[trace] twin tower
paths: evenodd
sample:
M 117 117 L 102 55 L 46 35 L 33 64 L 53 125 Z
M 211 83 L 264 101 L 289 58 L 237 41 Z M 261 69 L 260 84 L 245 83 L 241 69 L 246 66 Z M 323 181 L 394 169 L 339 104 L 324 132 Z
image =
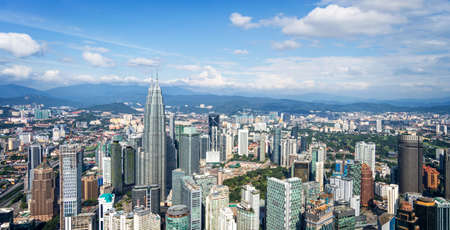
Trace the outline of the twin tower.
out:
M 165 115 L 161 89 L 157 79 L 155 83 L 152 81 L 149 89 L 145 107 L 144 118 L 143 149 L 139 154 L 137 167 L 137 184 L 142 185 L 151 185 L 155 184 L 159 185 L 161 194 L 161 200 L 165 200 L 166 188 L 166 146 Z

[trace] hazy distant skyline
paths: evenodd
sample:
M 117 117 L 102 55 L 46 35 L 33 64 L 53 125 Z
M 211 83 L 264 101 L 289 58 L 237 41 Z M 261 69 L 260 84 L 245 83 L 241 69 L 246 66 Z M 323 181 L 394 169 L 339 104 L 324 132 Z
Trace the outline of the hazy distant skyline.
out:
M 450 95 L 450 2 L 443 0 L 377 0 L 265 1 L 162 1 L 155 2 L 107 1 L 86 2 L 70 1 L 0 1 L 0 81 L 4 84 L 13 83 L 40 89 L 46 89 L 58 86 L 87 83 L 136 84 L 148 84 L 150 72 L 158 70 L 162 85 L 178 85 L 196 89 L 205 92 L 227 92 L 235 94 L 245 91 L 251 91 L 262 96 L 298 95 L 313 92 L 370 98 L 417 98 L 444 97 Z

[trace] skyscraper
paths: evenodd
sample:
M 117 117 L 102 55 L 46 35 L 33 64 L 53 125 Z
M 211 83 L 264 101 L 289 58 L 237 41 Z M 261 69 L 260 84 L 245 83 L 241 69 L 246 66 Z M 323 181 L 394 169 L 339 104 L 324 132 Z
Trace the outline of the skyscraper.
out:
M 227 186 L 221 185 L 216 185 L 212 187 L 212 188 L 209 194 L 206 198 L 205 217 L 206 218 L 205 223 L 205 229 L 214 230 L 219 230 L 220 212 L 222 209 L 228 207 L 229 199 L 229 190 Z
M 146 209 L 150 209 L 153 213 L 159 214 L 160 212 L 160 189 L 159 185 L 155 184 L 153 185 L 140 185 L 134 186 L 131 192 L 132 200 L 132 204 L 133 208 L 136 207 L 142 207 Z
M 52 169 L 46 161 L 33 170 L 34 174 L 32 197 L 30 205 L 30 209 L 32 218 L 42 221 L 48 221 L 52 219 L 54 215 L 55 197 L 55 177 Z
M 184 171 L 186 175 L 191 175 L 199 172 L 200 150 L 200 142 L 199 135 L 194 126 L 184 128 L 184 132 L 181 137 L 180 144 L 180 168 Z
M 360 161 L 362 163 L 367 163 L 370 167 L 372 170 L 372 174 L 374 178 L 375 176 L 375 153 L 376 147 L 375 143 L 370 142 L 368 143 L 361 141 L 362 142 L 357 142 L 355 148 L 355 159 L 356 161 Z
M 185 230 L 189 229 L 189 210 L 187 206 L 183 205 L 175 205 L 168 208 L 166 215 L 166 230 Z
M 135 150 L 134 148 L 130 146 L 126 146 L 123 150 L 123 171 L 124 184 L 127 185 L 131 185 L 135 184 L 135 182 L 136 174 L 135 176 L 136 156 Z
M 200 159 L 206 159 L 206 151 L 207 153 L 210 149 L 209 136 L 205 134 L 200 136 Z
M 398 207 L 398 201 L 399 195 L 398 190 L 399 188 L 397 184 L 390 184 L 387 188 L 387 193 L 388 209 L 388 213 L 391 214 L 396 214 L 396 211 Z
M 182 203 L 188 207 L 190 213 L 189 218 L 189 230 L 200 230 L 202 226 L 202 191 L 200 187 L 194 181 L 191 176 L 185 176 L 182 180 L 182 193 L 181 195 Z
M 119 143 L 119 139 L 115 136 L 113 139 L 113 143 L 111 145 L 112 171 L 111 169 L 112 177 L 112 185 L 114 192 L 120 194 L 123 192 L 123 188 L 122 163 L 123 163 L 122 158 L 122 147 Z
M 361 169 L 361 205 L 367 207 L 369 203 L 374 197 L 374 184 L 372 175 L 372 171 L 369 166 L 365 163 L 363 163 Z
M 267 182 L 266 225 L 266 230 L 277 230 L 284 229 L 282 230 L 299 229 L 301 226 L 301 221 L 300 217 L 301 213 L 302 194 L 301 181 L 297 178 L 290 178 L 285 180 L 281 180 L 276 178 L 270 177 Z
M 260 192 L 253 186 L 248 184 L 243 187 L 241 191 L 241 201 L 238 207 L 238 211 L 237 224 L 239 229 L 248 230 L 258 230 L 260 225 L 259 223 L 260 209 Z
M 238 133 L 238 154 L 241 156 L 247 156 L 248 154 L 248 130 L 246 129 L 240 129 Z
M 258 158 L 260 162 L 264 162 L 265 160 L 265 156 L 267 151 L 266 150 L 266 138 L 263 134 L 260 138 L 259 142 L 258 153 Z
M 62 145 L 60 148 L 60 185 L 61 215 L 60 220 L 61 224 L 60 229 L 70 229 L 70 218 L 77 215 L 81 210 L 81 184 L 82 162 L 82 153 L 77 145 Z
M 222 209 L 221 209 L 220 213 L 219 222 L 219 230 L 237 230 L 236 222 L 235 222 L 233 213 L 231 209 L 232 208 L 227 207 Z
M 28 149 L 28 155 L 27 170 L 27 174 L 25 187 L 27 188 L 29 195 L 30 193 L 31 195 L 34 176 L 34 174 L 33 170 L 42 163 L 43 157 L 43 153 L 41 145 L 37 144 L 32 144 Z M 28 199 L 30 198 L 29 196 Z
M 208 117 L 208 125 L 209 129 L 208 131 L 210 143 L 210 150 L 215 151 L 219 151 L 219 139 L 218 141 L 219 136 L 220 120 L 220 116 L 217 114 L 209 114 Z
M 399 179 L 399 192 L 402 194 L 408 192 L 417 192 L 421 193 L 423 191 L 422 180 L 423 179 L 422 172 L 423 151 L 422 138 L 418 136 L 408 135 L 399 135 L 398 147 L 399 155 L 398 159 Z
M 272 153 L 272 162 L 275 164 L 280 165 L 281 161 L 281 128 L 277 127 L 274 130 L 273 144 Z
M 182 204 L 181 196 L 182 190 L 182 179 L 185 175 L 184 171 L 178 168 L 172 171 L 172 205 L 177 205 Z
M 82 177 L 82 199 L 85 200 L 94 200 L 98 198 L 98 183 L 97 179 L 95 175 L 90 175 Z
M 165 121 L 164 108 L 161 89 L 157 80 L 155 83 L 150 86 L 145 107 L 144 116 L 144 127 L 143 144 L 144 150 L 139 159 L 140 169 L 143 171 L 139 180 L 139 184 L 144 185 L 158 184 L 161 189 L 161 199 L 165 201 L 166 191 L 166 145 L 165 140 L 166 136 L 165 129 Z
M 450 199 L 450 149 L 447 149 L 444 153 L 443 167 L 444 181 L 444 188 L 445 192 L 444 194 L 446 199 Z

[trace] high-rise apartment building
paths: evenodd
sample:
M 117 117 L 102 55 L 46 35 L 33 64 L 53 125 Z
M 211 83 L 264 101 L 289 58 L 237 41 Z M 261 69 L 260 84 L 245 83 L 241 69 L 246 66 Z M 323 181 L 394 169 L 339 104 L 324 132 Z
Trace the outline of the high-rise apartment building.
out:
M 362 142 L 357 142 L 355 148 L 355 159 L 356 161 L 360 161 L 361 163 L 365 163 L 371 168 L 373 177 L 375 178 L 375 153 L 376 147 L 375 143 L 370 142 L 368 143 L 361 141 Z
M 33 183 L 32 198 L 30 204 L 31 217 L 38 220 L 43 221 L 48 221 L 52 219 L 55 214 L 55 176 L 53 170 L 45 160 L 43 163 L 34 169 L 34 178 Z
M 237 226 L 235 220 L 234 221 L 234 216 L 232 211 L 231 208 L 227 207 L 220 209 L 219 224 L 218 229 L 221 230 L 237 230 Z
M 107 156 L 106 156 L 104 157 L 103 158 L 103 166 L 102 170 L 103 180 L 103 184 L 107 185 L 105 184 L 111 185 L 112 183 L 112 178 L 111 161 L 112 161 L 111 157 Z
M 387 188 L 387 193 L 388 213 L 391 214 L 395 215 L 398 207 L 399 192 L 399 188 L 397 184 L 390 184 Z
M 166 146 L 165 114 L 161 89 L 157 79 L 156 82 L 150 86 L 144 112 L 144 118 L 143 151 L 138 158 L 139 166 L 142 172 L 139 176 L 137 185 L 147 185 L 158 184 L 161 190 L 160 193 L 161 200 L 165 200 L 166 194 Z
M 248 130 L 246 129 L 240 129 L 238 133 L 238 154 L 241 156 L 247 156 L 248 154 Z
M 290 178 L 285 180 L 281 180 L 276 178 L 270 177 L 267 182 L 266 223 L 266 230 L 277 230 L 281 229 L 286 230 L 301 228 L 301 221 L 300 217 L 302 198 L 302 184 L 299 178 Z
M 98 197 L 98 183 L 97 179 L 95 175 L 90 175 L 82 177 L 81 181 L 82 183 L 82 199 L 85 200 L 96 200 Z
M 399 192 L 402 194 L 408 192 L 416 192 L 421 193 L 423 190 L 422 180 L 423 178 L 422 170 L 423 158 L 423 149 L 422 138 L 418 136 L 410 135 L 399 135 L 398 148 L 399 153 L 398 162 L 398 166 Z
M 212 187 L 209 194 L 206 198 L 205 215 L 205 229 L 214 230 L 219 230 L 220 217 L 220 213 L 222 209 L 228 207 L 229 201 L 229 190 L 227 186 L 221 185 L 217 185 Z
M 247 230 L 258 230 L 260 225 L 259 219 L 260 215 L 260 192 L 256 188 L 251 185 L 244 185 L 241 191 L 241 201 L 239 205 L 238 203 L 237 210 L 237 223 L 238 229 Z
M 191 175 L 199 172 L 200 150 L 200 140 L 199 135 L 195 128 L 196 127 L 185 127 L 184 132 L 181 136 L 180 145 L 180 168 L 184 171 L 186 175 Z
M 60 148 L 60 199 L 61 203 L 60 214 L 61 229 L 70 229 L 70 218 L 77 215 L 81 210 L 81 185 L 82 163 L 82 153 L 80 149 L 77 145 L 61 145 Z

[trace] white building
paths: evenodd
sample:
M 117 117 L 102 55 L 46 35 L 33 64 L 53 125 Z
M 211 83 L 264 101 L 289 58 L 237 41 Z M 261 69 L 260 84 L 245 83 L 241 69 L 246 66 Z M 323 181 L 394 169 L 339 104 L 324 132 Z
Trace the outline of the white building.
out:
M 206 163 L 220 163 L 220 152 L 218 151 L 207 151 L 206 154 Z
M 249 230 L 253 229 L 258 230 L 260 225 L 259 223 L 260 209 L 260 193 L 256 188 L 251 185 L 248 184 L 244 186 L 243 187 L 241 191 L 241 203 L 240 205 L 245 208 L 251 210 L 253 210 L 254 216 L 252 220 L 253 222 L 250 226 Z
M 375 153 L 376 147 L 375 143 L 369 142 L 367 143 L 363 141 L 359 142 L 357 142 L 355 148 L 355 160 L 359 161 L 362 163 L 366 163 L 371 168 L 374 179 L 376 174 L 375 169 Z
M 82 163 L 82 155 L 80 150 L 77 145 L 62 145 L 60 148 L 60 177 L 61 195 L 62 208 L 61 213 L 64 218 L 64 223 L 65 229 L 71 229 L 70 217 L 78 215 L 81 210 L 81 185 Z
M 216 185 L 211 188 L 210 194 L 206 198 L 205 216 L 206 220 L 205 221 L 206 229 L 213 230 L 219 230 L 220 220 L 220 211 L 224 208 L 228 207 L 229 203 L 229 190 L 227 186 L 221 185 Z
M 247 156 L 248 154 L 248 130 L 246 129 L 240 129 L 238 135 L 238 153 L 241 157 L 243 155 Z
M 355 195 L 351 198 L 350 203 L 350 207 L 354 209 L 355 211 L 355 216 L 359 216 L 360 214 L 360 197 L 359 195 Z
M 112 184 L 111 169 L 111 157 L 105 157 L 107 156 L 103 157 L 103 165 L 102 169 L 103 179 L 103 184 Z
M 387 195 L 388 209 L 388 213 L 393 214 L 395 215 L 398 207 L 399 190 L 399 186 L 396 184 L 390 184 L 387 188 Z
M 231 208 L 227 207 L 220 209 L 219 228 L 219 230 L 237 230 L 237 226 L 235 221 L 234 218 Z
M 324 184 L 323 180 L 324 176 L 324 162 L 322 161 L 318 161 L 320 162 L 316 162 L 316 168 L 315 181 L 319 183 L 320 187 L 320 191 L 323 192 L 324 188 Z
M 382 120 L 381 119 L 377 119 L 376 122 L 376 131 L 379 133 L 383 131 L 382 126 Z
M 110 193 L 106 193 L 99 196 L 101 197 L 98 198 L 99 210 L 98 214 L 99 220 L 99 230 L 103 230 L 105 229 L 104 222 L 104 216 L 107 211 L 113 209 L 114 199 L 115 199 L 115 195 Z
M 134 218 L 133 225 L 133 229 L 136 230 L 160 230 L 161 223 L 161 219 L 159 215 L 158 214 L 152 213 L 150 209 L 136 209 L 137 210 L 134 210 L 133 220 Z

